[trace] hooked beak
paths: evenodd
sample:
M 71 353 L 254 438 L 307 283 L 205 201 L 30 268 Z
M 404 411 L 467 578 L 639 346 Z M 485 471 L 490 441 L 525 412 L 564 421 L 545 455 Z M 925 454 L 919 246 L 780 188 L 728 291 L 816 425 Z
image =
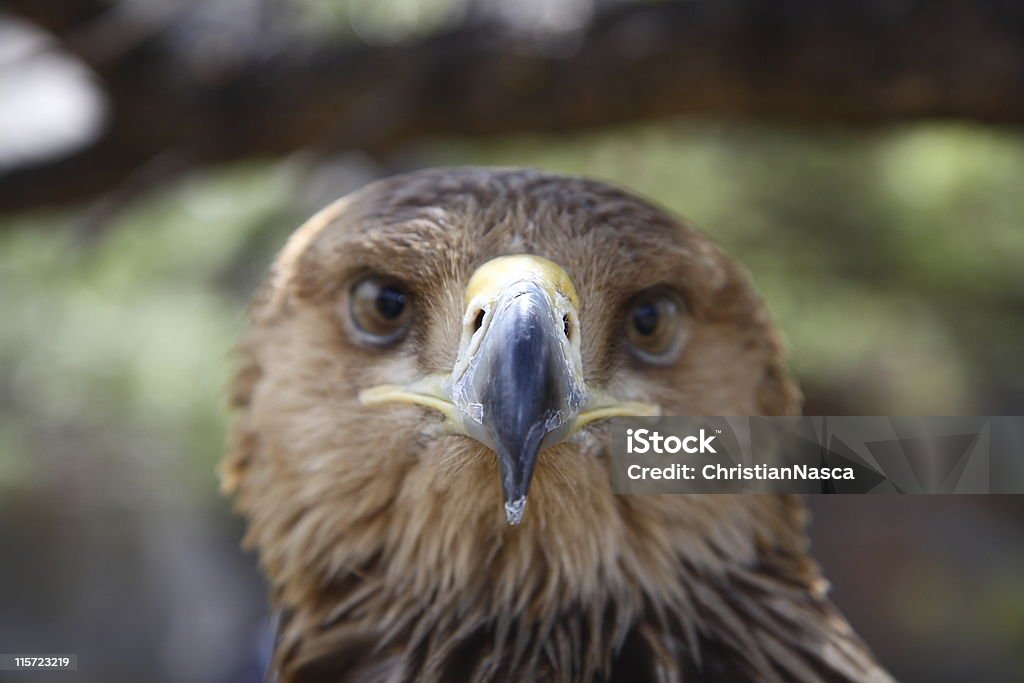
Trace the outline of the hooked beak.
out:
M 423 404 L 443 411 L 452 430 L 470 436 L 493 450 L 498 456 L 506 519 L 512 525 L 522 521 L 538 453 L 545 447 L 564 440 L 592 421 L 620 415 L 657 415 L 659 406 L 642 403 L 614 401 L 602 393 L 588 390 L 584 381 L 581 358 L 577 294 L 568 275 L 555 263 L 538 257 L 522 255 L 495 258 L 478 269 L 467 286 L 463 333 L 458 358 L 450 376 L 425 378 L 405 386 L 386 385 L 364 390 L 359 395 L 364 404 L 398 401 Z
M 478 331 L 482 335 L 472 363 L 454 386 L 453 396 L 457 404 L 471 420 L 463 424 L 471 435 L 495 450 L 498 456 L 507 520 L 514 525 L 522 520 L 537 455 L 542 447 L 564 437 L 585 399 L 585 388 L 565 353 L 566 327 L 545 290 L 536 282 L 523 280 L 499 294 L 492 311 L 484 314 L 487 328 Z

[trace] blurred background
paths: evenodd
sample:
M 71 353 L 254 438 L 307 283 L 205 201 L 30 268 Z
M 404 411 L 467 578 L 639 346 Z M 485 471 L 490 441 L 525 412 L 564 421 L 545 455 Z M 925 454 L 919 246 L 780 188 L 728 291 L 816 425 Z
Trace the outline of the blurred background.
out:
M 4 0 L 0 23 L 0 653 L 78 653 L 80 682 L 244 682 L 258 680 L 266 650 L 265 595 L 254 558 L 238 549 L 243 527 L 218 493 L 214 471 L 225 436 L 224 388 L 245 302 L 290 231 L 324 204 L 378 177 L 427 166 L 461 164 L 525 165 L 606 179 L 632 188 L 695 222 L 746 264 L 785 332 L 811 414 L 1024 414 L 1024 6 L 1008 0 L 683 1 L 550 0 Z M 814 499 L 813 548 L 834 585 L 834 598 L 886 664 L 904 682 L 1024 681 L 1024 497 L 838 497 Z M 43 680 L 25 672 L 2 680 Z

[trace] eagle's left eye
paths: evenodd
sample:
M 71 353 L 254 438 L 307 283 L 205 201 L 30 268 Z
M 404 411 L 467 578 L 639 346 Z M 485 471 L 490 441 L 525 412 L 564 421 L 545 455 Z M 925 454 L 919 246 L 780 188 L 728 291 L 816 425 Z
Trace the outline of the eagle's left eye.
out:
M 408 328 L 411 317 L 411 301 L 406 287 L 395 279 L 382 276 L 371 275 L 362 278 L 353 283 L 349 291 L 348 302 L 348 314 L 351 324 L 351 328 L 358 340 L 377 346 L 393 343 L 402 337 Z
M 675 362 L 686 340 L 685 305 L 679 296 L 667 289 L 656 288 L 639 293 L 631 301 L 627 312 L 626 327 L 626 335 L 629 345 L 635 356 L 646 362 L 657 365 L 667 365 Z

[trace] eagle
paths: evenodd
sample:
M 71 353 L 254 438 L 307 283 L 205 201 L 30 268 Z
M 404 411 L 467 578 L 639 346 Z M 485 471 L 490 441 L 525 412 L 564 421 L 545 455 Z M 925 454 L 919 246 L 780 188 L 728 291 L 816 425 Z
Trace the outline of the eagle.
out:
M 647 201 L 603 182 L 526 169 L 448 168 L 419 171 L 374 182 L 319 211 L 289 238 L 252 303 L 230 391 L 234 417 L 220 479 L 247 522 L 246 545 L 257 550 L 278 624 L 271 671 L 281 683 L 334 682 L 731 682 L 892 681 L 827 597 L 827 584 L 809 553 L 803 500 L 787 495 L 615 495 L 610 477 L 608 417 L 626 415 L 796 415 L 802 398 L 788 372 L 773 321 L 742 267 L 704 234 Z

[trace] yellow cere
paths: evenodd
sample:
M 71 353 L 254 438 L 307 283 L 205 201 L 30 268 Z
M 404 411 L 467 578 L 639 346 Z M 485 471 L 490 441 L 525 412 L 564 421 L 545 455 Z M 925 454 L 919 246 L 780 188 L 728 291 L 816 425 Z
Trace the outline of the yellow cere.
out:
M 571 279 L 562 267 L 548 259 L 533 255 L 509 255 L 495 258 L 481 265 L 472 276 L 466 290 L 465 299 L 467 307 L 479 294 L 496 294 L 517 281 L 528 280 L 539 284 L 551 297 L 552 301 L 556 300 L 555 293 L 560 293 L 569 300 L 575 308 L 579 310 L 579 299 Z

